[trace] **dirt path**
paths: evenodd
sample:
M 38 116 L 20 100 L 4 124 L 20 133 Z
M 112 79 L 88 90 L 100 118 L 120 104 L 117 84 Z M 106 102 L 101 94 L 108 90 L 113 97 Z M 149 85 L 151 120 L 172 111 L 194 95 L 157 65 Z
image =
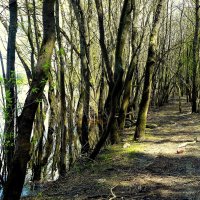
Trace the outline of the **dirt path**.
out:
M 163 107 L 158 110 L 151 111 L 148 118 L 150 122 L 158 125 L 158 127 L 151 129 L 147 129 L 147 137 L 142 143 L 133 143 L 131 139 L 134 132 L 132 129 L 128 129 L 124 132 L 124 143 L 122 144 L 113 146 L 103 151 L 96 161 L 92 163 L 81 161 L 77 164 L 73 172 L 70 172 L 66 178 L 49 184 L 45 188 L 43 193 L 34 199 L 62 200 L 67 199 L 71 200 L 98 199 L 111 199 L 164 200 L 176 199 L 185 200 L 200 200 L 200 118 L 199 114 L 191 114 L 189 104 L 183 103 L 183 113 L 178 113 L 178 105 L 176 101 L 171 101 L 169 105 Z M 128 147 L 122 148 L 125 142 Z M 180 152 L 178 155 L 177 150 Z

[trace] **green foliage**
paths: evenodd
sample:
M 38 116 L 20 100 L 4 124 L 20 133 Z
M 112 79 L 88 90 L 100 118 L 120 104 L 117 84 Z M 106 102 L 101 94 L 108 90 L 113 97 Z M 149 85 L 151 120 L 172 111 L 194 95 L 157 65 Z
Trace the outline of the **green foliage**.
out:
M 66 55 L 64 48 L 61 48 L 56 52 L 60 55 Z
M 31 142 L 33 145 L 37 144 L 37 140 L 38 141 L 36 137 L 32 137 Z
M 31 93 L 36 94 L 38 92 L 39 88 L 34 87 L 31 89 Z
M 42 79 L 40 83 L 41 85 L 45 85 L 47 81 L 46 79 Z
M 45 71 L 49 70 L 50 66 L 51 66 L 51 62 L 50 61 L 46 61 L 45 64 L 44 63 L 42 67 Z
M 17 74 L 16 78 L 16 82 L 17 86 L 23 85 L 22 86 L 27 84 L 27 79 L 25 75 L 23 74 Z
M 1 75 L 0 78 L 0 82 L 4 82 L 4 79 Z
M 40 103 L 42 102 L 42 99 L 40 98 L 36 98 L 35 102 Z
M 2 138 L 1 141 L 2 142 L 4 147 L 13 147 L 14 146 L 13 139 L 13 133 L 5 132 L 3 136 L 1 135 L 0 137 Z

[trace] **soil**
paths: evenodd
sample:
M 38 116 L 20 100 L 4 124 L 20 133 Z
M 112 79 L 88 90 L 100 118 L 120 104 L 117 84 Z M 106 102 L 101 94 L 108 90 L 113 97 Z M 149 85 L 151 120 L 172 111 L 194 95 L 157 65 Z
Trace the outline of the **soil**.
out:
M 26 199 L 36 200 L 40 199 L 49 200 L 75 200 L 98 199 L 98 200 L 109 199 L 156 200 L 200 200 L 200 118 L 199 114 L 191 114 L 191 105 L 182 99 L 182 113 L 179 113 L 178 102 L 172 99 L 169 104 L 158 109 L 151 109 L 148 116 L 148 123 L 157 124 L 154 128 L 146 130 L 146 138 L 139 142 L 132 142 L 134 132 L 134 128 L 126 129 L 123 134 L 123 141 L 121 144 L 112 146 L 104 149 L 98 157 L 96 161 L 93 162 L 83 158 L 77 161 L 72 171 L 69 172 L 66 177 L 45 185 L 42 192 L 35 197 Z

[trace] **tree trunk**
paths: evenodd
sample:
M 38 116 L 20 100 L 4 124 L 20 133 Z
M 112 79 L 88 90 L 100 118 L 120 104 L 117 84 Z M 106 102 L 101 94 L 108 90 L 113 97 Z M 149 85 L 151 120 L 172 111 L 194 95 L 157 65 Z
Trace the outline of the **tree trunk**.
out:
M 88 38 L 88 32 L 87 30 L 85 18 L 83 10 L 81 3 L 74 0 L 71 0 L 71 1 L 79 28 L 80 45 L 80 49 L 81 69 L 81 76 L 84 84 L 83 95 L 83 106 L 82 125 L 81 142 L 82 148 L 82 153 L 86 153 L 90 150 L 88 134 L 89 136 L 89 112 L 90 92 L 90 72 L 89 68 L 90 60 L 90 56 L 88 44 L 87 40 Z
M 115 64 L 114 81 L 116 82 L 118 81 L 122 83 L 123 85 L 123 80 L 118 80 L 118 77 L 119 79 L 121 72 L 122 74 L 124 70 L 123 70 L 125 62 L 124 61 L 123 55 L 125 47 L 125 43 L 127 39 L 128 34 L 131 23 L 131 14 L 135 4 L 134 0 L 124 0 L 124 2 L 121 14 L 118 32 L 117 39 L 116 49 L 115 56 Z M 114 144 L 119 142 L 119 133 L 117 130 L 117 122 L 113 122 L 115 123 L 112 123 L 111 133 L 111 143 Z M 122 88 L 121 86 L 121 90 L 119 86 L 118 96 L 117 94 L 116 97 L 116 98 L 120 98 L 115 102 L 119 105 L 115 105 L 117 110 L 119 111 L 119 106 L 121 94 L 119 93 L 122 93 Z M 116 117 L 115 120 L 117 120 Z
M 101 66 L 102 70 L 101 68 L 101 76 L 99 90 L 100 90 L 99 93 L 98 108 L 98 124 L 99 132 L 99 136 L 101 136 L 103 132 L 103 128 L 104 124 L 103 124 L 104 108 L 103 106 L 104 102 L 104 97 L 105 85 L 104 76 L 105 76 L 103 61 L 102 64 L 103 66 Z
M 4 152 L 6 155 L 6 161 L 7 169 L 8 175 L 11 167 L 11 163 L 14 151 L 14 143 L 16 119 L 15 113 L 16 109 L 16 102 L 15 98 L 16 92 L 15 88 L 16 84 L 15 73 L 15 48 L 16 44 L 17 22 L 17 0 L 14 1 L 10 0 L 9 2 L 10 20 L 8 40 L 7 53 L 7 68 L 5 84 L 6 104 L 6 109 L 4 114 L 5 116 L 5 120 L 4 135 L 5 139 L 4 146 L 5 151 Z
M 115 119 L 116 109 L 116 104 L 117 106 L 119 88 L 122 86 L 122 82 L 121 82 L 123 74 L 123 73 L 124 72 L 120 73 L 117 81 L 113 90 L 112 98 L 111 103 L 111 107 L 110 114 L 108 120 L 108 122 L 106 128 L 103 133 L 100 139 L 96 145 L 90 156 L 90 159 L 94 160 L 100 151 L 105 142 L 109 135 L 112 127 L 112 125 Z
M 156 61 L 156 56 L 157 40 L 158 34 L 159 20 L 161 16 L 161 11 L 163 4 L 164 0 L 159 0 L 154 17 L 153 22 L 153 24 L 149 40 L 149 44 L 147 60 L 145 72 L 145 79 L 144 84 L 142 97 L 139 110 L 136 126 L 136 132 L 135 130 L 134 140 L 138 140 L 142 138 L 144 136 L 145 132 L 147 118 L 147 114 L 149 106 L 150 100 L 151 91 L 152 79 L 153 72 Z
M 63 51 L 61 36 L 59 21 L 59 13 L 60 15 L 59 8 L 59 2 L 60 1 L 56 0 L 56 24 L 57 40 L 59 49 L 59 53 L 58 58 L 59 56 L 60 72 L 60 81 L 59 79 L 60 85 L 60 100 L 61 104 L 60 109 L 60 119 L 61 137 L 60 156 L 60 163 L 59 172 L 60 176 L 65 176 L 66 172 L 66 168 L 67 168 L 66 164 L 67 144 L 66 145 L 67 139 L 67 111 L 66 104 L 65 81 L 65 65 L 63 55 Z
M 132 59 L 127 72 L 125 81 L 124 86 L 124 92 L 121 105 L 119 112 L 119 120 L 118 118 L 119 128 L 120 130 L 124 129 L 126 115 L 128 106 L 129 106 L 132 84 L 133 74 L 137 64 L 136 46 L 135 44 L 136 42 L 137 30 L 135 26 L 136 22 L 136 12 L 135 1 L 133 1 L 133 19 L 132 36 Z
M 50 74 L 49 77 L 49 85 L 48 98 L 50 106 L 49 122 L 48 126 L 47 139 L 45 146 L 45 152 L 42 159 L 42 166 L 45 167 L 43 166 L 47 165 L 49 157 L 50 157 L 53 147 L 53 135 L 55 131 L 57 113 L 56 106 L 56 100 L 54 88 L 53 83 L 54 83 L 53 80 L 52 74 Z
M 118 106 L 122 90 L 123 80 L 123 72 L 124 74 L 123 65 L 123 61 L 122 57 L 129 27 L 130 25 L 130 14 L 132 11 L 132 1 L 126 0 L 124 0 L 124 2 L 121 15 L 119 28 L 118 30 L 117 41 L 115 59 L 115 63 L 114 84 L 114 88 L 110 91 L 111 93 L 111 107 L 109 111 L 109 116 L 106 128 L 105 128 L 104 132 L 99 140 L 90 156 L 91 159 L 95 159 L 95 158 L 106 141 L 107 137 L 108 138 L 109 134 L 111 134 L 112 144 L 117 143 L 119 138 L 116 129 L 117 128 L 113 126 L 116 125 L 116 118 L 115 118 L 117 107 Z
M 41 174 L 43 165 L 42 164 L 43 146 L 43 140 L 45 128 L 44 121 L 44 117 L 43 112 L 47 111 L 45 110 L 44 110 L 42 101 L 39 103 L 38 109 L 36 113 L 35 121 L 36 121 L 34 124 L 34 136 L 32 137 L 35 137 L 37 142 L 36 144 L 32 144 L 36 147 L 32 149 L 34 150 L 33 154 L 35 158 L 35 160 L 33 157 L 33 176 L 32 181 L 35 182 L 39 182 L 41 179 Z
M 51 65 L 51 58 L 55 42 L 55 33 L 54 10 L 54 0 L 44 0 L 43 5 L 43 23 L 44 35 L 42 44 L 41 49 L 39 55 L 38 61 L 29 92 L 28 92 L 22 112 L 19 118 L 18 127 L 18 134 L 16 140 L 16 144 L 12 164 L 10 171 L 3 194 L 3 200 L 19 200 L 22 190 L 25 178 L 26 172 L 27 164 L 30 158 L 29 154 L 31 145 L 30 140 L 34 118 L 40 101 L 42 97 L 43 91 L 47 81 L 50 67 Z
M 198 93 L 197 88 L 198 90 L 197 81 L 198 66 L 199 48 L 199 44 L 198 40 L 199 40 L 198 36 L 199 32 L 199 21 L 200 23 L 199 14 L 199 0 L 196 0 L 195 3 L 195 30 L 193 42 L 193 68 L 192 85 L 192 112 L 195 113 L 197 112 L 197 103 Z

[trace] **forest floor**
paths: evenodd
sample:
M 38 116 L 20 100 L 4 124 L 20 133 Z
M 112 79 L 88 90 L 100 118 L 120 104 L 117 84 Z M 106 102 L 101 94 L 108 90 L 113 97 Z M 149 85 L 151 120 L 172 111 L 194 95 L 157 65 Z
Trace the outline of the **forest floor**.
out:
M 179 113 L 178 102 L 172 99 L 169 104 L 158 109 L 151 109 L 148 116 L 148 123 L 158 124 L 155 128 L 146 130 L 148 136 L 141 142 L 132 142 L 134 128 L 126 129 L 123 134 L 124 139 L 121 144 L 105 148 L 94 162 L 80 161 L 75 165 L 74 169 L 67 174 L 66 178 L 53 182 L 49 183 L 44 186 L 44 191 L 35 197 L 25 199 L 38 200 L 66 200 L 107 199 L 111 200 L 115 199 L 150 200 L 176 200 L 200 200 L 200 114 L 191 114 L 191 106 L 183 100 L 182 107 L 182 113 Z

